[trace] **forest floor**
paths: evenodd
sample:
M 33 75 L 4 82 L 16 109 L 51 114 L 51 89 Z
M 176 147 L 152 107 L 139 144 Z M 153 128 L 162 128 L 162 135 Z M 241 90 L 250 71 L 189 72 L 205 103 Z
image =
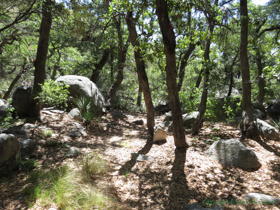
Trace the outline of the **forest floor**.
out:
M 43 113 L 43 122 L 35 124 L 51 127 L 53 134 L 49 137 L 43 138 L 48 142 L 58 140 L 58 144 L 53 147 L 46 147 L 42 142 L 42 135 L 34 129 L 29 137 L 38 143 L 33 159 L 37 161 L 37 167 L 32 171 L 16 171 L 13 176 L 0 180 L 0 209 L 68 209 L 57 206 L 55 202 L 46 204 L 35 198 L 31 202 L 23 192 L 30 183 L 30 175 L 37 170 L 50 170 L 50 168 L 67 164 L 79 168 L 76 163 L 82 158 L 85 153 L 94 153 L 107 160 L 112 170 L 101 176 L 95 177 L 92 181 L 100 190 L 115 198 L 119 208 L 110 206 L 110 209 L 135 209 L 151 209 L 158 210 L 162 209 L 181 210 L 187 204 L 210 201 L 224 202 L 223 209 L 280 209 L 279 205 L 246 204 L 244 197 L 247 193 L 255 192 L 267 194 L 276 197 L 280 196 L 280 142 L 269 140 L 256 141 L 251 139 L 245 139 L 244 145 L 254 150 L 263 165 L 259 170 L 250 172 L 235 167 L 224 167 L 207 157 L 204 153 L 215 140 L 222 139 L 239 138 L 239 129 L 220 123 L 205 122 L 198 136 L 193 136 L 186 129 L 186 140 L 191 146 L 186 150 L 175 150 L 173 135 L 168 132 L 167 143 L 160 145 L 153 144 L 145 126 L 146 119 L 144 114 L 125 113 L 127 117 L 123 120 L 113 119 L 109 113 L 100 119 L 98 123 L 87 131 L 87 136 L 73 138 L 66 135 L 73 127 L 72 119 L 66 114 L 47 115 Z M 65 145 L 76 146 L 84 154 L 74 158 L 68 158 L 64 155 L 70 150 Z M 130 153 L 146 154 L 154 159 L 150 161 L 136 162 Z M 131 122 L 142 119 L 145 125 L 137 125 Z M 161 122 L 164 117 L 156 117 L 156 122 Z M 239 202 L 245 202 L 245 204 L 230 204 L 234 201 Z M 87 209 L 103 209 L 96 207 L 91 207 Z

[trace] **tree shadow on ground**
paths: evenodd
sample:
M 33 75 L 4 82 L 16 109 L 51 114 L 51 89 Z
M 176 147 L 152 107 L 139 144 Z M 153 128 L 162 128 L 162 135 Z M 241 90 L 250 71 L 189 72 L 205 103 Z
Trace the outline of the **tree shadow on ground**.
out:
M 276 160 L 274 160 L 270 161 L 270 169 L 274 172 L 272 176 L 272 178 L 276 180 L 276 181 L 280 181 L 280 159 Z
M 175 159 L 173 163 L 173 166 L 171 170 L 172 174 L 172 176 L 169 188 L 169 196 L 168 201 L 165 205 L 165 209 L 177 209 L 175 208 L 181 205 L 183 209 L 183 206 L 188 203 L 189 199 L 188 196 L 189 188 L 187 184 L 186 177 L 186 175 L 184 169 L 186 158 L 186 149 L 175 149 Z
M 276 156 L 280 157 L 280 148 L 273 148 L 273 147 L 269 145 L 265 142 L 259 137 L 256 137 L 252 139 L 261 145 L 261 146 L 270 152 L 274 153 Z
M 136 164 L 136 160 L 131 155 L 131 159 L 128 161 L 120 168 L 119 173 L 121 175 L 126 175 L 124 174 L 128 171 L 131 171 L 132 167 Z M 142 154 L 144 155 L 148 153 L 152 147 L 153 143 L 152 137 L 150 136 L 149 136 L 146 143 L 142 149 L 138 151 L 138 154 Z

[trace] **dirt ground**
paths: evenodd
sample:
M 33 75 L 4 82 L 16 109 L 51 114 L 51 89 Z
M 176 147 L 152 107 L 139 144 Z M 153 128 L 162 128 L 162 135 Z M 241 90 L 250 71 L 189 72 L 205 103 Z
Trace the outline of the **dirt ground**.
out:
M 111 194 L 117 197 L 130 209 L 151 209 L 158 210 L 163 209 L 180 210 L 187 204 L 198 202 L 202 203 L 208 201 L 224 201 L 223 209 L 280 209 L 280 205 L 242 204 L 230 204 L 234 201 L 245 201 L 244 195 L 251 192 L 263 193 L 280 198 L 280 142 L 269 140 L 256 141 L 251 139 L 245 139 L 244 145 L 254 150 L 263 165 L 259 170 L 250 172 L 232 167 L 224 167 L 207 157 L 204 153 L 214 140 L 221 139 L 239 138 L 239 129 L 220 123 L 205 122 L 198 136 L 192 136 L 186 129 L 186 140 L 191 146 L 186 150 L 176 150 L 172 133 L 168 133 L 167 142 L 161 145 L 153 144 L 147 132 L 145 115 L 126 113 L 124 120 L 112 118 L 109 113 L 101 118 L 98 123 L 87 130 L 87 136 L 73 138 L 66 135 L 74 127 L 71 119 L 65 114 L 59 114 L 51 115 L 43 113 L 43 122 L 35 124 L 42 125 L 52 128 L 53 136 L 43 139 L 47 141 L 58 140 L 61 145 L 65 144 L 79 148 L 82 153 L 88 153 L 95 152 L 108 161 L 113 169 L 110 173 L 99 178 L 98 183 L 99 187 L 111 186 Z M 0 209 L 29 209 L 21 190 L 27 185 L 26 180 L 28 176 L 28 172 L 18 171 L 12 177 L 0 182 Z M 38 130 L 34 129 L 30 131 L 30 137 L 39 143 L 33 158 L 38 161 L 38 167 L 48 163 L 50 167 L 58 164 L 72 164 L 76 158 L 66 158 L 65 155 L 70 148 L 60 146 L 48 147 L 44 146 Z M 130 153 L 146 154 L 154 159 L 151 161 L 135 162 Z M 137 125 L 131 122 L 142 119 L 145 125 Z M 163 121 L 163 117 L 156 117 L 157 122 Z

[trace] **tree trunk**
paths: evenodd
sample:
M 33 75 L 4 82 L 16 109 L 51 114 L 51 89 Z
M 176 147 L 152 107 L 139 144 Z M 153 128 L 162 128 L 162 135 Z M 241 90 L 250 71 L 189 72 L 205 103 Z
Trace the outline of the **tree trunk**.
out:
M 141 103 L 142 93 L 142 89 L 140 84 L 139 83 L 138 92 L 137 103 L 135 104 L 139 107 L 141 107 Z
M 145 64 L 143 58 L 141 54 L 141 50 L 139 41 L 137 39 L 138 37 L 135 25 L 135 21 L 133 19 L 132 15 L 132 11 L 129 11 L 127 15 L 126 22 L 127 20 L 127 25 L 128 27 L 130 40 L 134 48 L 134 53 L 136 64 L 139 83 L 143 92 L 146 107 L 147 115 L 147 124 L 148 130 L 150 135 L 153 136 L 155 122 L 154 119 L 154 108 L 151 95 L 148 79 L 145 68 Z
M 11 92 L 15 85 L 22 76 L 26 71 L 25 66 L 26 66 L 26 62 L 25 61 L 22 67 L 22 70 L 15 78 L 12 82 L 4 96 L 3 99 L 7 100 L 9 97 Z
M 238 55 L 237 53 L 236 56 L 234 58 L 229 70 L 230 74 L 230 81 L 229 88 L 228 92 L 227 97 L 230 97 L 231 94 L 234 81 L 233 76 L 233 69 L 236 63 L 236 62 Z
M 261 103 L 263 103 L 265 94 L 265 82 L 263 74 L 263 66 L 261 56 L 259 49 L 257 49 L 256 54 L 257 54 L 257 58 L 256 62 L 257 60 L 258 76 L 258 82 L 259 90 L 258 101 Z
M 203 69 L 204 76 L 203 85 L 203 89 L 202 93 L 201 100 L 198 111 L 199 111 L 199 113 L 198 117 L 195 121 L 192 128 L 192 134 L 198 134 L 199 130 L 201 127 L 202 122 L 206 109 L 207 98 L 208 88 L 209 79 L 210 67 L 209 63 L 210 61 L 210 49 L 211 41 L 209 37 L 206 41 L 204 56 L 204 65 Z M 210 31 L 211 35 L 213 33 L 214 25 L 210 25 Z
M 41 109 L 41 105 L 38 100 L 33 98 L 37 97 L 42 90 L 40 84 L 44 84 L 44 82 L 46 78 L 46 73 L 45 66 L 46 62 L 49 43 L 50 31 L 51 30 L 52 18 L 51 12 L 52 0 L 47 0 L 43 2 L 42 10 L 43 8 L 42 15 L 42 19 L 40 29 L 40 33 L 37 51 L 37 54 L 36 59 L 34 63 L 35 68 L 34 73 L 33 97 L 32 106 L 33 107 L 31 116 L 41 119 L 40 111 Z
M 241 28 L 240 49 L 240 61 L 242 77 L 242 106 L 243 110 L 242 117 L 241 129 L 242 133 L 242 138 L 243 138 L 248 135 L 246 134 L 250 125 L 252 124 L 253 120 L 253 115 L 251 101 L 251 86 L 250 75 L 248 57 L 247 53 L 248 35 L 248 17 L 247 0 L 240 0 L 240 6 L 241 24 Z
M 114 106 L 115 102 L 115 96 L 117 91 L 123 80 L 123 71 L 125 64 L 127 51 L 129 44 L 129 43 L 128 39 L 126 43 L 123 47 L 123 41 L 121 29 L 121 19 L 118 20 L 120 21 L 115 20 L 116 26 L 118 33 L 118 54 L 117 77 L 116 81 L 113 84 L 109 91 L 110 99 L 110 104 Z
M 175 49 L 176 45 L 175 36 L 172 25 L 169 19 L 168 14 L 168 8 L 166 0 L 156 0 L 156 14 L 157 14 L 160 27 L 163 39 L 164 46 L 164 50 L 166 57 L 166 65 L 165 69 L 166 73 L 166 80 L 168 89 L 168 93 L 171 105 L 173 124 L 173 128 L 174 141 L 176 148 L 187 148 L 188 146 L 185 139 L 185 131 L 183 125 L 181 107 L 178 92 L 178 87 L 176 82 L 177 78 L 176 65 Z
M 93 70 L 92 73 L 90 80 L 96 84 L 97 80 L 98 82 L 99 74 L 100 72 L 106 63 L 108 59 L 110 51 L 107 49 L 106 48 L 103 52 L 103 55 L 100 61 L 96 64 L 95 65 Z
M 190 43 L 188 49 L 185 54 L 181 62 L 179 73 L 178 92 L 179 91 L 180 91 L 183 84 L 183 81 L 185 73 L 185 68 L 187 64 L 188 60 L 190 56 L 194 50 L 196 46 L 196 44 L 192 43 Z

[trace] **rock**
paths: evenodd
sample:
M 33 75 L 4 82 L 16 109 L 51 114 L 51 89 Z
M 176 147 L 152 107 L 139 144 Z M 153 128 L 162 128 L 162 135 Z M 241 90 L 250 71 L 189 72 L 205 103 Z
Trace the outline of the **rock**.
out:
M 194 112 L 187 113 L 182 115 L 183 124 L 185 128 L 189 129 L 192 128 L 193 125 L 195 121 L 199 114 L 199 112 L 198 111 L 194 111 Z M 168 128 L 168 131 L 171 132 L 173 131 L 173 122 L 171 122 Z M 201 126 L 202 128 L 202 123 Z
M 88 135 L 87 134 L 85 130 L 82 126 L 83 125 L 78 124 L 80 123 L 74 122 L 73 123 L 76 127 L 77 128 L 76 132 L 78 132 L 82 134 L 84 136 Z
M 279 131 L 274 127 L 262 120 L 258 119 L 257 118 L 255 122 L 254 120 L 254 122 L 258 130 L 260 135 L 262 135 L 262 136 L 272 140 L 277 140 L 278 142 L 279 138 Z
M 25 126 L 24 128 L 24 125 L 18 125 L 20 126 L 15 126 L 11 127 L 6 130 L 5 130 L 1 133 L 12 134 L 15 136 L 23 136 L 25 138 L 29 138 L 28 132 L 28 128 L 27 130 Z
M 228 89 L 227 87 L 222 90 L 220 90 L 216 91 L 215 96 L 215 98 L 219 99 L 220 98 L 226 98 L 228 94 Z M 231 91 L 231 93 L 230 97 L 241 97 L 241 95 L 238 89 L 237 89 L 233 87 Z
M 0 176 L 9 174 L 11 171 L 18 167 L 20 160 L 20 144 L 18 140 L 16 139 L 14 135 L 10 134 L 0 134 Z
M 238 128 L 240 121 L 241 123 L 242 117 L 241 116 L 237 116 L 233 118 L 228 120 L 227 123 L 227 125 L 232 126 Z
M 82 121 L 83 119 L 81 116 L 81 114 L 78 108 L 75 108 L 71 110 L 68 114 L 69 117 L 75 120 Z
M 78 98 L 83 96 L 85 97 L 89 97 L 92 101 L 93 102 L 91 105 L 90 110 L 91 112 L 97 114 L 95 115 L 100 115 L 106 111 L 105 106 L 105 99 L 98 87 L 91 81 L 87 77 L 72 75 L 65 75 L 67 76 L 62 76 L 58 78 L 57 78 L 55 82 L 62 83 L 63 83 L 70 86 L 69 88 L 70 96 L 74 98 Z M 68 104 L 70 109 L 72 109 L 73 105 L 71 101 L 69 101 Z
M 169 100 L 166 100 L 168 101 L 158 104 L 154 109 L 154 111 L 156 116 L 161 115 L 167 112 L 171 111 L 171 105 Z
M 201 204 L 197 203 L 192 203 L 194 204 L 189 204 L 184 206 L 183 210 L 223 210 L 223 208 L 216 205 L 214 205 L 210 208 L 202 207 Z
M 280 100 L 275 100 L 270 104 L 269 104 L 266 110 L 267 110 L 267 115 L 275 121 L 278 122 L 280 121 Z
M 31 115 L 31 103 L 32 87 L 26 86 L 19 86 L 15 91 L 12 97 L 12 105 L 15 109 L 15 111 L 19 117 L 30 117 Z
M 124 116 L 122 112 L 118 111 L 112 111 L 111 114 L 113 117 L 118 118 L 122 120 L 123 120 Z
M 29 139 L 23 139 L 25 140 L 21 140 L 20 144 L 21 158 L 24 159 L 31 157 L 36 148 L 36 144 L 33 140 Z
M 262 110 L 257 109 L 253 109 L 253 115 L 255 118 L 262 119 L 266 119 L 266 114 L 261 111 Z
M 0 99 L 0 119 L 5 118 L 6 118 L 8 111 L 11 106 L 9 108 L 9 105 L 7 101 L 3 99 Z
M 152 161 L 153 159 L 153 158 L 149 156 L 136 153 L 131 153 L 132 159 L 133 157 L 136 162 L 141 162 L 146 160 L 147 161 Z
M 154 130 L 153 141 L 155 143 L 161 144 L 166 143 L 166 136 L 168 127 L 170 124 L 169 120 L 164 122 L 160 123 L 154 126 Z
M 139 125 L 144 125 L 144 121 L 142 120 L 136 120 L 131 123 L 133 123 Z
M 70 148 L 66 156 L 67 157 L 75 157 L 81 154 L 81 153 L 78 148 L 74 147 L 70 147 Z
M 208 150 L 207 149 L 206 153 L 208 156 L 221 164 L 225 166 L 232 166 L 240 168 L 244 170 L 256 170 L 260 168 L 261 164 L 259 160 L 253 150 L 244 146 L 239 140 L 235 139 L 229 139 L 227 140 L 219 140 L 212 144 Z
M 273 197 L 265 194 L 257 193 L 249 193 L 244 196 L 244 198 L 247 200 L 253 200 L 257 202 L 257 203 L 268 204 L 274 205 L 275 204 L 280 204 L 280 199 L 278 198 Z
M 253 102 L 252 101 L 252 105 L 254 109 L 258 109 L 259 110 L 263 113 L 266 114 L 265 108 L 263 104 L 257 101 Z
M 169 113 L 168 111 L 165 115 L 164 121 L 172 121 L 172 112 L 170 111 Z

